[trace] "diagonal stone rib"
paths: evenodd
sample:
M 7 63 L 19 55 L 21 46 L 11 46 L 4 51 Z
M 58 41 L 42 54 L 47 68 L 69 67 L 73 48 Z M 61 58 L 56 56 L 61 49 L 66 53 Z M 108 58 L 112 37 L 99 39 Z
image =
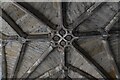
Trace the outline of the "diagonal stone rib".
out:
M 34 39 L 32 40 L 37 39 L 50 39 L 50 34 L 48 33 L 44 33 L 46 34 L 30 34 L 25 38 L 27 39 L 31 39 L 29 40 Z
M 77 26 L 79 25 L 84 21 L 89 18 L 92 14 L 96 12 L 97 9 L 98 11 L 99 7 L 100 9 L 102 5 L 106 3 L 104 2 L 100 2 L 93 4 L 90 8 L 76 19 L 74 23 L 69 26 L 70 27 L 75 29 L 72 31 L 76 30 Z
M 0 33 L 0 39 L 3 40 L 17 40 L 18 38 L 18 36 L 17 35 L 11 36 L 9 36 L 1 32 Z
M 46 78 L 62 70 L 62 65 L 60 63 L 59 65 L 47 71 L 41 75 L 40 75 L 34 79 L 41 78 Z
M 10 16 L 2 9 L 2 14 L 0 16 L 2 16 L 3 19 L 15 30 L 20 37 L 26 38 L 27 34 L 20 28 Z
M 69 46 L 68 46 L 64 48 L 64 57 L 65 61 L 64 64 L 67 68 L 69 66 L 67 65 L 70 61 L 69 60 L 69 52 L 71 47 Z
M 17 77 L 17 73 L 18 73 L 21 66 L 20 66 L 23 60 L 23 58 L 25 54 L 27 47 L 29 42 L 27 40 L 26 42 L 22 44 L 22 47 L 19 55 L 17 59 L 16 63 L 14 67 L 14 71 L 13 72 L 12 77 L 15 78 Z
M 72 34 L 76 37 L 83 38 L 87 38 L 98 37 L 102 37 L 102 35 L 99 31 L 95 31 L 83 32 L 76 31 Z M 112 30 L 108 32 L 108 36 L 119 35 L 120 31 L 118 30 Z
M 61 5 L 61 9 L 62 13 L 61 11 L 62 17 L 62 23 L 65 28 L 67 27 L 67 19 L 66 21 L 67 17 L 67 2 L 62 2 Z
M 23 74 L 22 78 L 26 78 L 27 79 L 37 68 L 47 57 L 50 53 L 54 51 L 56 48 L 52 48 L 51 45 L 40 57 L 28 70 Z
M 2 41 L 2 79 L 8 80 L 7 79 L 7 64 L 6 55 L 5 48 L 6 42 Z
M 80 74 L 81 75 L 89 79 L 95 80 L 99 80 L 98 79 L 86 72 L 70 64 L 67 65 L 69 65 L 69 69 Z
M 120 15 L 120 10 L 113 18 L 105 28 L 105 31 L 109 32 L 111 28 L 112 28 L 115 23 L 117 23 L 118 19 L 119 21 Z
M 95 68 L 102 76 L 104 78 L 110 80 L 108 79 L 112 79 L 112 77 L 105 71 L 103 67 L 102 67 L 90 56 L 88 52 L 87 52 L 81 47 L 77 44 L 76 40 L 74 40 L 72 44 L 79 53 L 81 55 Z
M 108 40 L 102 40 L 102 42 L 104 46 L 106 52 L 111 63 L 111 65 L 112 63 L 114 68 L 115 74 L 115 75 L 117 79 L 120 78 L 120 74 L 118 68 L 118 66 L 115 59 L 115 56 L 114 56 L 109 44 L 110 44 Z
M 89 38 L 90 37 L 100 37 L 101 35 L 101 33 L 97 31 L 84 32 L 75 31 L 73 34 L 75 37 L 80 37 L 78 38 L 87 37 Z
M 16 2 L 18 3 L 14 2 L 14 4 L 18 5 L 19 7 L 31 14 L 36 18 L 41 21 L 52 29 L 55 30 L 57 29 L 57 25 L 53 23 L 49 20 L 48 20 L 46 16 L 44 15 L 39 11 L 34 8 L 29 4 L 24 2 Z
M 69 47 L 65 47 L 64 50 L 64 65 L 65 69 L 64 70 L 64 74 L 67 79 L 68 76 L 68 62 L 69 64 L 68 57 L 69 51 Z

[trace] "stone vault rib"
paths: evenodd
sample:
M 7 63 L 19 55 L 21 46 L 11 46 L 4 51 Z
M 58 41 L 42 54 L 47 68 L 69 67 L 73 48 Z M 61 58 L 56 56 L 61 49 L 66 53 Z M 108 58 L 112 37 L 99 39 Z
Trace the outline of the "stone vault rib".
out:
M 89 79 L 95 80 L 99 80 L 98 79 L 91 75 L 86 72 L 85 72 L 82 70 L 70 64 L 67 64 L 70 66 L 68 68 L 73 71 L 78 73 L 83 76 Z
M 56 25 L 49 20 L 40 12 L 27 3 L 23 2 L 17 2 L 16 4 L 21 7 L 21 8 L 26 10 L 27 12 L 31 14 L 39 20 L 41 21 L 52 29 L 55 30 L 57 29 L 57 25 Z
M 113 18 L 105 28 L 105 31 L 109 32 L 110 30 L 117 21 L 118 23 L 118 21 L 120 17 L 120 10 Z
M 84 21 L 89 18 L 92 14 L 96 12 L 97 9 L 98 11 L 99 7 L 100 9 L 102 5 L 106 3 L 104 2 L 100 2 L 93 4 L 90 8 L 76 19 L 74 23 L 69 26 L 74 28 L 73 32 L 75 29 L 76 31 L 77 26 L 79 25 Z
M 81 55 L 94 67 L 95 67 L 95 68 L 103 77 L 104 78 L 110 80 L 108 79 L 112 79 L 112 78 L 100 65 L 92 58 L 91 57 L 88 53 L 89 52 L 87 52 L 77 44 L 77 43 L 74 39 L 73 43 L 72 43 L 75 48 L 79 53 Z
M 18 36 L 17 35 L 11 36 L 9 36 L 1 32 L 0 33 L 0 39 L 3 40 L 17 40 L 18 38 Z
M 24 32 L 22 30 L 12 19 L 11 17 L 4 12 L 3 13 L 2 17 L 6 18 L 5 19 L 12 27 L 18 34 L 20 37 L 24 37 L 26 39 L 41 39 L 41 38 L 45 39 L 47 38 L 48 40 L 49 34 L 34 34 L 36 35 L 32 34 L 28 35 Z M 111 77 L 95 60 L 90 57 L 91 56 L 87 54 L 89 53 L 87 52 L 79 46 L 76 42 L 75 40 L 73 43 L 73 45 L 81 55 L 83 55 L 87 60 L 87 61 L 91 63 L 103 77 L 110 79 Z M 54 24 L 49 20 L 41 13 L 36 10 L 30 5 L 26 3 L 18 3 L 19 7 L 23 8 L 21 9 L 25 9 L 29 12 L 27 13 L 32 13 L 34 17 L 35 16 L 38 19 L 43 22 L 51 28 L 51 29 L 56 30 L 56 28 L 57 28 L 55 24 Z M 90 17 L 96 10 L 97 9 L 101 7 L 104 3 L 96 3 L 92 6 L 85 12 L 79 17 L 78 18 L 72 25 L 69 25 L 75 28 L 74 31 L 76 28 L 76 27 Z M 75 32 L 73 31 L 74 36 L 77 37 L 85 38 L 94 37 L 94 36 L 97 37 L 97 36 L 99 37 L 104 36 L 103 34 L 98 31 L 88 32 L 77 32 L 77 31 Z M 32 72 L 34 72 L 35 68 L 37 68 L 37 67 L 40 63 L 44 61 L 44 58 L 46 58 L 48 54 L 51 54 L 49 53 L 47 53 L 43 55 L 42 58 L 41 58 L 32 65 L 32 67 L 21 77 L 25 77 L 25 78 L 29 77 Z M 105 29 L 107 32 L 108 30 L 109 35 L 114 34 L 119 34 L 119 31 L 115 30 L 116 31 L 109 31 L 115 22 L 116 22 L 119 15 L 120 15 L 119 13 L 110 21 L 110 25 L 109 23 L 108 25 Z M 18 60 L 16 64 L 17 67 L 15 67 L 14 75 L 16 76 L 19 69 L 19 67 L 23 57 L 23 54 L 25 54 L 25 51 L 26 47 L 24 47 L 24 43 L 23 42 L 23 46 L 20 53 Z M 66 13 L 67 3 L 62 3 L 62 12 L 63 24 L 65 28 L 67 26 L 66 17 L 67 16 Z M 66 68 L 68 68 L 68 63 L 69 63 L 67 59 L 68 56 L 67 53 L 70 53 L 66 50 L 64 50 L 64 55 L 65 53 L 64 57 L 65 63 Z M 106 40 L 104 46 L 105 44 L 106 51 L 109 51 L 106 53 L 111 53 L 107 42 Z M 79 72 L 78 68 L 74 67 L 75 66 L 70 65 L 70 68 L 74 70 L 74 71 L 77 70 L 76 72 Z M 68 69 L 65 69 L 66 71 L 66 73 Z M 67 73 L 66 76 L 69 77 Z M 8 38 L 5 39 L 9 39 L 9 35 Z M 87 77 L 89 77 L 88 75 Z M 10 38 L 11 40 L 11 37 Z
M 39 78 L 45 78 L 49 77 L 54 74 L 58 72 L 62 71 L 62 65 L 60 64 L 55 67 L 51 69 L 40 75 L 33 79 L 35 79 L 35 80 Z
M 17 77 L 17 73 L 18 73 L 21 66 L 20 66 L 23 60 L 23 58 L 27 48 L 29 42 L 27 40 L 26 42 L 22 44 L 22 47 L 19 55 L 17 59 L 16 63 L 14 67 L 14 72 L 13 70 L 12 78 L 16 78 Z
M 15 22 L 2 8 L 2 15 L 1 15 L 4 20 L 15 30 L 20 37 L 26 38 L 27 36 L 28 35 L 24 32 L 23 31 Z
M 6 80 L 7 80 L 7 65 L 6 54 L 5 50 L 6 42 L 2 41 L 2 78 Z
M 67 19 L 66 21 L 67 17 L 67 2 L 62 2 L 61 5 L 61 11 L 62 19 L 62 23 L 65 28 L 67 27 Z
M 107 40 L 102 40 L 105 50 L 111 63 L 111 65 L 112 63 L 115 71 L 116 78 L 120 78 L 120 75 L 117 64 L 115 60 L 115 57 L 114 57 L 111 49 L 108 42 L 110 41 Z
M 48 55 L 56 49 L 56 48 L 49 47 L 42 55 L 43 56 L 39 56 L 41 57 L 28 69 L 23 75 L 22 78 L 25 78 L 25 80 L 31 75 L 42 62 L 46 59 Z

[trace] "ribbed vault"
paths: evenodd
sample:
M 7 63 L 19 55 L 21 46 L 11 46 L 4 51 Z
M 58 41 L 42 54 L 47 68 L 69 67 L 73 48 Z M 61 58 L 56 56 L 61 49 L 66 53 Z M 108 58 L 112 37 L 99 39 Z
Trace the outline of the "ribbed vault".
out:
M 82 78 L 96 80 L 100 78 L 105 79 L 111 80 L 120 78 L 120 55 L 119 50 L 120 44 L 119 46 L 120 34 L 120 11 L 118 2 L 63 2 L 59 3 L 55 2 L 47 2 L 49 3 L 43 2 L 5 2 L 0 4 L 2 13 L 0 18 L 2 25 L 0 33 L 0 37 L 2 45 L 1 47 L 2 51 L 2 55 L 0 55 L 0 58 L 2 58 L 2 78 L 6 80 L 10 78 L 15 79 L 15 78 L 28 80 L 26 79 L 38 80 L 41 78 L 45 78 L 49 79 L 50 78 L 59 79 L 63 78 L 64 79 Z

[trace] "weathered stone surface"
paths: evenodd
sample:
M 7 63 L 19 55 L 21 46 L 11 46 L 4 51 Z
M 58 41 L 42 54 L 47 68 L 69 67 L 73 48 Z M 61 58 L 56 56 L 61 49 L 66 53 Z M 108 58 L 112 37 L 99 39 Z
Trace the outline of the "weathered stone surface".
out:
M 31 74 L 30 78 L 34 78 L 42 74 L 50 69 L 51 69 L 56 66 L 60 64 L 61 64 L 61 56 L 62 52 L 61 54 L 57 49 L 53 52 L 51 53 L 50 54 L 44 61 L 45 62 L 42 62 L 32 75 Z
M 111 72 L 112 70 L 112 65 L 106 53 L 104 51 L 100 53 L 101 54 L 96 55 L 93 57 L 96 61 L 97 62 L 108 72 Z
M 5 10 L 7 14 L 9 14 L 10 17 L 12 17 L 12 19 L 16 21 L 17 20 L 22 17 L 25 13 L 25 12 L 20 9 L 16 6 L 14 5 L 10 2 L 6 2 L 1 5 L 4 10 Z
M 103 27 L 105 27 L 107 24 L 114 16 L 118 11 L 118 3 L 108 3 L 104 4 L 101 8 L 97 10 L 95 14 L 93 14 L 90 18 L 85 21 L 83 21 L 85 22 L 81 24 L 78 28 L 79 31 L 84 31 L 82 32 L 89 31 L 95 31 L 100 28 Z
M 88 52 L 89 52 L 90 55 L 93 56 L 97 54 L 98 54 L 104 50 L 103 44 L 102 43 L 100 39 L 101 38 L 90 38 L 88 39 L 83 39 L 85 40 L 82 39 L 78 40 L 78 42 L 82 48 L 83 48 Z
M 47 32 L 47 26 L 43 24 L 43 23 L 39 21 L 35 18 L 29 14 L 25 14 L 23 17 L 16 21 L 17 24 L 22 28 L 24 32 L 26 32 L 30 34 L 38 33 Z
M 49 46 L 49 42 L 44 42 L 34 41 L 30 43 L 27 49 L 25 54 L 21 65 L 20 70 L 18 73 L 18 77 L 20 78 L 33 64 L 34 62 L 35 64 L 35 62 L 42 54 Z
M 50 78 L 54 78 L 52 79 L 56 78 L 60 78 L 61 74 L 64 74 L 62 73 L 64 72 L 61 71 L 57 72 L 53 74 L 50 76 L 48 77 Z
M 87 51 L 92 58 L 97 62 L 108 72 L 110 72 L 112 69 L 112 65 L 107 55 L 107 53 L 106 53 L 102 43 L 102 41 L 99 37 L 98 40 L 96 37 L 95 39 L 93 38 L 89 39 L 84 40 L 86 39 L 83 40 L 79 40 L 79 44 L 83 49 Z
M 48 33 L 49 32 L 49 28 L 45 24 L 38 20 L 30 14 L 26 12 L 23 11 L 11 3 L 6 3 L 0 4 L 0 5 L 10 16 L 22 29 L 24 31 L 29 34 L 44 33 L 44 32 Z M 113 17 L 114 17 L 118 10 L 118 3 L 106 3 L 99 9 L 90 17 L 81 24 L 77 29 L 77 30 L 85 32 L 88 31 L 95 31 L 99 28 L 101 27 L 105 27 Z M 91 39 L 78 40 L 78 44 L 88 52 L 89 52 L 90 56 L 103 67 L 106 71 L 110 73 L 110 75 L 114 76 L 114 71 L 106 53 L 105 52 L 101 39 L 97 38 L 89 38 Z M 18 73 L 17 76 L 19 78 L 30 68 L 43 53 L 43 52 L 47 50 L 50 45 L 50 42 L 36 40 L 31 42 L 30 42 L 23 58 L 23 60 Z M 43 2 L 39 3 L 34 2 L 36 3 L 28 3 L 32 6 L 47 17 L 48 19 L 49 20 L 55 24 L 62 25 L 62 22 L 61 17 L 62 19 L 61 10 L 61 3 L 57 3 L 53 2 L 47 3 Z M 55 52 L 50 53 L 50 54 L 38 67 L 31 75 L 29 78 L 34 78 L 48 71 L 48 75 L 46 75 L 46 76 L 50 75 L 50 74 L 49 70 L 61 64 L 64 64 L 64 54 L 61 52 L 57 50 L 53 51 Z M 73 47 L 69 52 L 68 59 L 70 64 L 81 69 L 86 72 L 97 78 L 102 78 L 102 76 L 79 54 Z M 14 67 L 16 61 L 22 46 L 21 44 L 17 42 L 9 41 L 6 47 L 7 65 L 8 63 L 7 69 L 8 67 L 8 78 L 12 74 Z M 93 3 L 89 2 L 87 3 L 81 2 L 83 3 L 77 3 L 73 2 L 75 3 L 68 3 L 67 18 L 68 25 L 74 22 L 75 22 L 76 18 L 86 11 Z M 112 50 L 118 64 L 119 66 L 120 64 L 119 49 L 119 38 L 112 37 L 110 38 L 111 46 Z M 15 31 L 11 28 L 7 22 L 5 22 L 0 16 L 0 21 L 2 24 L 2 26 L 0 26 L 0 31 L 7 35 L 17 35 Z M 50 76 L 50 78 L 64 77 L 64 75 L 62 71 L 58 71 L 58 73 L 57 74 L 54 70 L 50 72 L 56 73 Z M 68 75 L 72 78 L 81 78 L 82 76 L 77 73 L 70 71 Z M 118 22 L 111 28 L 113 29 L 117 27 L 118 29 L 119 22 Z M 1 58 L 1 53 L 0 55 L 0 60 Z M 0 65 L 2 64 L 1 62 Z
M 53 78 L 54 77 L 55 79 L 55 76 L 60 77 L 60 76 L 63 72 L 61 63 L 60 65 L 57 66 L 53 68 L 48 71 L 47 71 L 38 77 L 41 78 L 45 78 L 52 77 Z M 60 72 L 61 74 L 59 74 Z M 57 75 L 56 76 L 56 74 L 57 74 Z
M 67 20 L 69 24 L 73 23 L 76 19 L 77 18 L 90 7 L 93 3 L 91 2 L 83 3 L 85 2 L 76 2 L 78 3 L 74 2 L 69 2 L 67 8 L 68 6 L 67 14 L 67 18 L 68 16 Z
M 115 29 L 120 29 L 120 25 L 119 27 L 120 23 L 120 17 L 117 22 L 112 26 L 111 30 L 117 28 Z
M 2 26 L 0 26 L 0 31 L 7 35 L 17 35 L 17 34 L 11 27 L 7 22 L 0 17 L 0 23 L 2 23 Z
M 16 41 L 13 41 L 9 42 L 6 46 L 6 52 L 7 64 L 8 74 L 8 78 L 11 78 L 11 74 L 13 74 L 14 67 L 17 59 L 19 55 L 21 48 L 22 45 L 18 42 Z
M 68 59 L 69 59 L 70 63 L 74 66 L 75 66 L 88 73 L 98 78 L 102 78 L 98 72 L 94 69 L 92 65 L 91 65 L 78 53 L 75 49 L 71 49 L 70 51 L 70 55 Z M 73 55 L 73 53 L 74 53 L 74 54 Z M 89 66 L 89 67 L 88 68 L 88 66 Z M 95 73 L 97 74 L 94 74 Z
M 60 7 L 60 3 L 55 2 L 51 2 L 47 3 L 48 2 L 37 3 L 33 2 L 35 3 L 32 2 L 29 2 L 30 6 L 31 5 L 36 9 L 46 16 L 50 21 L 56 24 L 61 24 L 61 16 Z
M 84 77 L 77 73 L 70 70 L 68 75 L 72 78 L 84 78 Z
M 110 39 L 110 43 L 111 49 L 115 58 L 118 65 L 119 71 L 120 69 L 120 38 L 114 39 L 114 37 L 111 37 Z
M 2 66 L 2 52 L 1 54 L 2 51 L 2 47 L 1 49 L 2 46 L 0 41 L 0 66 Z M 0 80 L 2 77 L 2 67 L 0 67 Z

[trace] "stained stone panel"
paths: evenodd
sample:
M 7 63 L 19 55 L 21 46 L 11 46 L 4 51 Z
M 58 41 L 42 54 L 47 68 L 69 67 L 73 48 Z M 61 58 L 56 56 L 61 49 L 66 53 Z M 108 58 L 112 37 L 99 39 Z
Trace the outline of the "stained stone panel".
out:
M 61 14 L 60 5 L 61 7 L 60 3 L 55 2 L 51 2 L 47 3 L 48 2 L 44 2 L 40 3 L 42 2 L 38 3 L 33 2 L 35 3 L 31 2 L 29 2 L 29 4 L 33 6 L 35 9 L 39 11 L 47 17 L 48 19 L 49 20 L 55 24 L 59 24 L 60 26 L 61 22 Z
M 92 38 L 90 39 L 85 40 L 84 44 L 82 41 L 83 40 L 79 40 L 78 42 L 83 49 L 88 52 L 91 57 L 104 68 L 107 72 L 111 72 L 112 70 L 112 65 L 108 57 L 107 53 L 106 53 L 101 39 L 97 38 L 99 39 Z
M 7 35 L 17 35 L 17 34 L 6 21 L 0 17 L 0 23 L 2 23 L 2 26 L 0 26 L 0 32 L 2 32 Z
M 56 50 L 51 53 L 50 54 L 44 61 L 45 62 L 42 62 L 32 75 L 31 74 L 30 78 L 34 78 L 42 74 L 50 69 L 51 69 L 56 66 L 57 66 L 62 63 L 61 60 L 61 56 L 62 52 L 61 54 L 57 49 L 54 49 Z
M 25 14 L 23 17 L 16 21 L 17 24 L 22 28 L 24 32 L 26 32 L 30 34 L 40 33 L 44 32 L 48 32 L 47 27 L 47 26 L 43 24 L 43 23 L 39 21 L 35 18 L 29 14 Z
M 84 3 L 86 2 L 76 2 L 78 3 L 74 2 L 69 2 L 67 5 L 68 8 L 67 13 L 67 20 L 68 24 L 70 24 L 74 22 L 75 22 L 76 19 L 83 13 L 91 6 L 95 3 L 89 2 Z
M 34 41 L 30 43 L 29 43 L 25 54 L 21 65 L 20 70 L 18 73 L 18 77 L 20 78 L 33 64 L 34 62 L 35 64 L 35 62 L 43 53 L 49 46 L 49 42 L 44 42 Z
M 6 54 L 7 64 L 8 74 L 8 78 L 11 78 L 11 74 L 13 74 L 14 67 L 18 57 L 21 50 L 22 45 L 18 42 L 16 41 L 13 41 L 9 42 L 6 46 Z
M 111 37 L 110 39 L 110 43 L 111 49 L 115 58 L 118 65 L 119 71 L 120 69 L 119 65 L 120 67 L 120 53 L 119 55 L 120 49 L 119 51 L 120 47 L 120 38 L 119 37 L 116 39 L 113 38 L 115 37 Z
M 84 78 L 84 77 L 77 73 L 72 71 L 71 69 L 69 72 L 69 76 L 72 78 L 76 78 L 76 79 L 80 78 Z
M 1 5 L 4 10 L 5 10 L 7 14 L 9 14 L 10 17 L 15 21 L 22 17 L 24 14 L 25 16 L 25 12 L 21 10 L 21 9 L 14 5 L 10 2 L 4 2 L 6 3 L 2 3 L 2 5 Z
M 81 56 L 74 48 L 70 50 L 69 58 L 68 59 L 71 64 L 76 67 L 79 68 L 84 71 L 94 76 L 94 77 L 101 78 L 102 78 L 100 74 L 96 71 L 94 67 L 87 62 L 83 56 Z M 74 53 L 74 54 L 73 55 L 73 53 Z M 89 66 L 89 67 L 88 68 L 88 66 Z M 97 74 L 94 74 L 95 73 Z
M 78 30 L 82 32 L 83 30 L 83 32 L 88 31 L 95 31 L 102 27 L 105 27 L 109 22 L 115 15 L 118 11 L 118 5 L 117 7 L 118 3 L 107 3 L 105 4 L 99 9 L 94 13 L 96 14 L 93 14 L 90 18 L 85 21 L 83 21 L 85 22 L 81 24 L 78 28 Z

